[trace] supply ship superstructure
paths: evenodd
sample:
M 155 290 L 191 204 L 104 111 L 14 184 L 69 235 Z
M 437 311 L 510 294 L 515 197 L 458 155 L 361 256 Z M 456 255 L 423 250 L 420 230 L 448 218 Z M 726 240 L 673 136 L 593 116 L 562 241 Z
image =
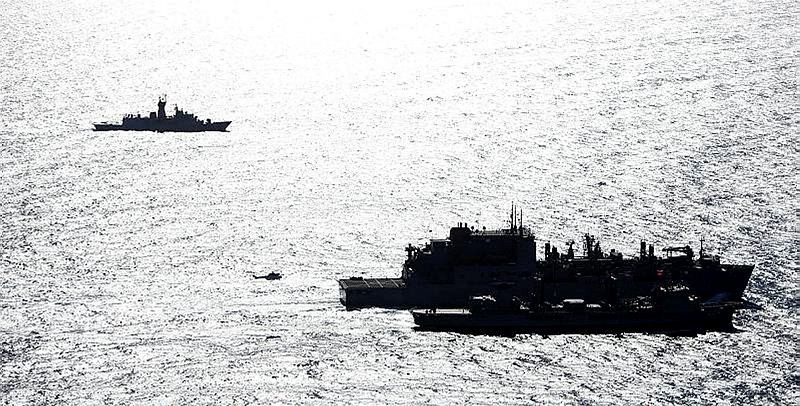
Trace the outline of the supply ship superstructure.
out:
M 372 307 L 397 308 L 464 308 L 470 297 L 490 294 L 496 286 L 505 286 L 512 295 L 527 295 L 534 291 L 545 301 L 556 303 L 565 298 L 603 299 L 611 293 L 622 298 L 648 295 L 663 281 L 683 283 L 702 301 L 740 301 L 755 266 L 720 263 L 720 257 L 707 255 L 701 246 L 698 258 L 689 246 L 663 248 L 661 256 L 655 256 L 654 247 L 642 241 L 638 257 L 626 258 L 618 251 L 603 252 L 596 238 L 587 234 L 583 239 L 583 254 L 575 254 L 575 242 L 570 242 L 563 253 L 549 243 L 544 243 L 543 258 L 537 258 L 537 242 L 529 228 L 522 226 L 517 214 L 512 214 L 509 228 L 494 230 L 477 230 L 462 223 L 451 229 L 447 239 L 433 239 L 422 247 L 406 246 L 407 255 L 400 278 L 374 278 L 354 277 L 339 280 L 341 303 L 349 309 Z

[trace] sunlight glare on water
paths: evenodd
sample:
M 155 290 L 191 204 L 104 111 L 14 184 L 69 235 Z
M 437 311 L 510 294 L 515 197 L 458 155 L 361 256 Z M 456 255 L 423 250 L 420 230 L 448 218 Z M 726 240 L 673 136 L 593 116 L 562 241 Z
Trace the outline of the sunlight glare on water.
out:
M 800 8 L 796 1 L 580 1 L 244 2 L 89 1 L 74 3 L 22 0 L 0 4 L 0 366 L 0 399 L 5 403 L 504 403 L 771 403 L 798 404 L 798 231 L 799 35 Z M 710 250 L 729 262 L 757 265 L 745 296 L 763 309 L 738 311 L 734 322 L 741 332 L 682 337 L 637 334 L 492 337 L 416 332 L 409 312 L 379 309 L 348 312 L 338 303 L 337 277 L 399 275 L 406 245 L 445 236 L 449 226 L 461 221 L 487 228 L 501 227 L 514 200 L 539 239 L 560 245 L 588 231 L 601 237 L 605 248 L 635 253 L 641 238 L 662 245 L 696 243 L 704 236 Z M 92 132 L 92 123 L 155 110 L 157 96 L 166 93 L 169 102 L 205 118 L 234 121 L 227 133 Z M 284 274 L 280 281 L 253 280 L 271 270 Z

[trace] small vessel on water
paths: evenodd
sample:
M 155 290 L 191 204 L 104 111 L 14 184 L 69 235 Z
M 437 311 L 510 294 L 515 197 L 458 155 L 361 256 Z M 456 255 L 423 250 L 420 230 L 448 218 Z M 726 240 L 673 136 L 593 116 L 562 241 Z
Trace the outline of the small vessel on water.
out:
M 515 298 L 501 302 L 494 296 L 471 297 L 467 308 L 443 309 L 415 309 L 411 311 L 415 322 L 420 330 L 446 331 L 511 335 L 519 333 L 535 333 L 540 334 L 650 332 L 677 333 L 693 333 L 709 331 L 732 331 L 732 317 L 739 304 L 732 302 L 701 302 L 683 285 L 674 285 L 656 289 L 651 295 L 610 302 L 588 303 L 582 299 L 565 299 L 556 304 L 538 301 L 525 302 Z
M 576 254 L 575 241 L 569 241 L 563 254 L 548 242 L 544 244 L 543 258 L 539 259 L 536 239 L 528 227 L 522 226 L 521 215 L 512 207 L 510 228 L 495 230 L 479 230 L 461 223 L 450 229 L 449 238 L 434 239 L 420 248 L 410 245 L 405 248 L 407 255 L 400 278 L 367 278 L 359 276 L 339 280 L 341 303 L 349 309 L 376 307 L 405 309 L 414 308 L 464 308 L 470 297 L 488 294 L 492 284 L 503 283 L 511 285 L 514 295 L 525 295 L 535 291 L 548 302 L 555 303 L 568 298 L 582 298 L 589 301 L 604 299 L 613 290 L 623 299 L 647 295 L 666 280 L 683 283 L 702 301 L 740 301 L 755 266 L 722 263 L 718 256 L 707 255 L 701 244 L 698 258 L 690 246 L 669 247 L 662 250 L 664 256 L 656 256 L 653 245 L 641 241 L 639 257 L 625 257 L 618 251 L 603 252 L 596 237 L 586 234 L 583 239 L 583 255 Z
M 225 131 L 232 121 L 227 121 L 213 122 L 209 119 L 203 120 L 198 119 L 195 115 L 184 111 L 175 106 L 175 114 L 172 116 L 167 116 L 165 109 L 166 103 L 166 96 L 159 97 L 157 112 L 150 112 L 149 115 L 144 117 L 139 114 L 134 115 L 130 114 L 123 117 L 121 124 L 116 124 L 104 122 L 94 124 L 94 131 L 116 131 L 118 130 L 129 131 L 185 132 Z

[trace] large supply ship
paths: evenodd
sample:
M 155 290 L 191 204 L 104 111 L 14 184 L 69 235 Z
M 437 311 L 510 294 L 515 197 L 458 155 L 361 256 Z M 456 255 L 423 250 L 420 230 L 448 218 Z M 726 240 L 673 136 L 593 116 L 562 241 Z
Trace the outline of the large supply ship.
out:
M 169 132 L 193 132 L 216 131 L 225 131 L 232 121 L 227 121 L 213 122 L 209 119 L 203 120 L 198 119 L 195 115 L 184 111 L 175 106 L 175 114 L 172 116 L 168 116 L 165 111 L 166 101 L 166 96 L 159 98 L 157 112 L 152 112 L 147 116 L 129 114 L 124 116 L 121 124 L 116 124 L 104 122 L 94 124 L 94 131 L 146 131 Z
M 419 308 L 464 307 L 470 297 L 489 294 L 497 284 L 510 284 L 511 294 L 524 295 L 534 291 L 547 301 L 555 303 L 566 298 L 581 298 L 588 300 L 607 297 L 609 290 L 623 298 L 648 295 L 663 281 L 683 283 L 702 301 L 740 301 L 755 266 L 722 263 L 718 256 L 707 255 L 702 246 L 697 257 L 690 246 L 665 247 L 657 257 L 653 246 L 642 241 L 638 257 L 625 257 L 617 250 L 603 251 L 597 239 L 587 234 L 583 239 L 583 254 L 576 253 L 575 242 L 568 243 L 564 253 L 549 243 L 545 243 L 542 259 L 538 257 L 536 240 L 529 228 L 522 226 L 516 210 L 512 209 L 510 227 L 497 230 L 479 230 L 461 223 L 451 229 L 448 238 L 432 240 L 423 246 L 406 246 L 407 256 L 399 278 L 374 278 L 354 277 L 339 280 L 341 303 L 349 309 L 372 307 L 395 308 Z

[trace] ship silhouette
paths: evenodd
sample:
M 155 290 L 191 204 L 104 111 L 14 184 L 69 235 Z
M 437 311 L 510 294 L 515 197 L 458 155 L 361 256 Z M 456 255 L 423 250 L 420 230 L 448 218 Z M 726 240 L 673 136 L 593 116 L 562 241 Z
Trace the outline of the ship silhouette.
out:
M 422 247 L 406 246 L 407 257 L 400 278 L 367 278 L 359 276 L 339 280 L 341 303 L 349 309 L 373 307 L 394 308 L 464 308 L 470 297 L 488 294 L 498 285 L 509 285 L 511 295 L 526 295 L 533 291 L 546 302 L 557 303 L 562 299 L 575 298 L 590 300 L 607 298 L 610 291 L 623 298 L 647 295 L 664 281 L 679 282 L 687 286 L 701 301 L 742 302 L 742 296 L 753 270 L 753 265 L 721 263 L 719 256 L 708 256 L 701 245 L 698 258 L 689 246 L 668 247 L 662 250 L 665 255 L 656 257 L 653 246 L 642 241 L 638 257 L 626 258 L 618 251 L 604 252 L 596 238 L 587 234 L 583 239 L 583 255 L 576 253 L 574 241 L 567 242 L 566 252 L 560 253 L 555 246 L 545 242 L 543 258 L 538 258 L 536 239 L 529 228 L 521 226 L 521 215 L 511 214 L 511 227 L 497 230 L 478 230 L 461 223 L 450 229 L 449 238 L 433 239 Z
M 203 120 L 198 119 L 194 114 L 181 110 L 175 105 L 175 114 L 172 116 L 168 116 L 165 111 L 166 101 L 166 94 L 162 97 L 159 97 L 157 112 L 150 112 L 149 115 L 144 117 L 139 114 L 129 114 L 124 116 L 121 124 L 107 123 L 109 122 L 94 123 L 94 131 L 145 131 L 168 132 L 193 132 L 216 131 L 225 131 L 232 121 L 227 121 L 213 122 L 209 119 Z

